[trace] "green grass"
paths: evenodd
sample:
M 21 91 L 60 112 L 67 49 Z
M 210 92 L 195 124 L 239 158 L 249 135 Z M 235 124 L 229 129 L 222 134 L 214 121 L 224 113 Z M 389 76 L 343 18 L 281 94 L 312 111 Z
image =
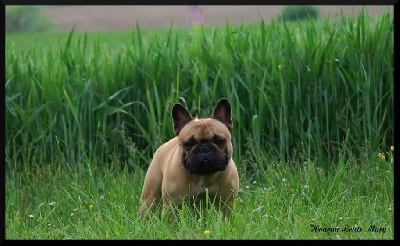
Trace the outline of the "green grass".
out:
M 272 156 L 279 156 L 282 161 L 288 162 L 301 158 L 304 154 L 312 156 L 324 155 L 329 159 L 336 157 L 342 140 L 348 136 L 355 152 L 360 152 L 361 143 L 369 142 L 375 150 L 384 149 L 393 144 L 393 35 L 393 17 L 389 14 L 374 18 L 362 13 L 358 16 L 317 22 L 279 23 L 231 26 L 227 23 L 225 27 L 154 31 L 141 30 L 138 26 L 130 32 L 88 33 L 51 34 L 38 36 L 6 35 L 6 142 L 19 145 L 17 155 L 27 159 L 29 144 L 41 149 L 47 159 L 62 158 L 69 160 L 71 166 L 82 161 L 90 147 L 105 161 L 116 152 L 123 162 L 129 158 L 120 137 L 123 126 L 140 150 L 137 154 L 151 155 L 160 144 L 171 137 L 169 112 L 173 104 L 180 101 L 196 115 L 209 115 L 212 107 L 220 97 L 227 97 L 233 105 L 233 123 L 237 127 L 234 135 L 237 158 L 246 154 L 246 144 L 268 146 Z
M 111 167 L 106 167 L 97 160 L 87 160 L 72 172 L 64 165 L 38 165 L 34 168 L 25 167 L 20 171 L 7 169 L 6 178 L 6 239 L 202 239 L 206 239 L 203 232 L 208 229 L 211 233 L 208 239 L 394 239 L 393 152 L 386 153 L 387 160 L 379 159 L 377 155 L 358 158 L 349 153 L 340 157 L 339 163 L 331 163 L 331 169 L 326 172 L 315 165 L 315 161 L 309 160 L 299 165 L 293 166 L 265 159 L 268 164 L 262 175 L 246 176 L 244 170 L 240 170 L 240 188 L 235 211 L 228 222 L 224 221 L 216 210 L 204 211 L 205 215 L 201 221 L 184 209 L 177 215 L 176 222 L 168 225 L 160 219 L 160 210 L 148 221 L 139 222 L 138 215 L 140 194 L 145 172 L 140 169 L 129 171 L 125 168 L 121 170 L 118 162 L 114 162 Z M 339 227 L 340 232 L 312 232 L 313 224 L 321 228 Z M 370 225 L 386 229 L 385 233 L 367 232 Z M 343 232 L 344 227 L 353 227 L 362 228 L 363 232 Z
M 137 27 L 125 32 L 76 33 L 20 34 L 6 35 L 6 118 L 5 158 L 6 162 L 6 239 L 123 238 L 204 238 L 204 229 L 211 232 L 209 238 L 250 239 L 324 238 L 341 239 L 375 238 L 393 239 L 393 151 L 389 148 L 394 145 L 394 64 L 393 15 L 388 13 L 374 18 L 362 11 L 358 16 L 288 23 L 276 22 L 234 26 L 227 23 L 224 27 L 206 28 L 199 26 L 192 29 L 144 30 Z M 184 210 L 178 214 L 178 226 L 167 225 L 156 216 L 146 223 L 137 220 L 138 206 L 144 175 L 154 151 L 164 142 L 173 137 L 170 109 L 175 102 L 183 103 L 194 116 L 207 117 L 220 97 L 227 97 L 232 105 L 234 159 L 239 169 L 241 190 L 236 203 L 237 209 L 229 223 L 222 221 L 216 211 L 205 211 L 205 218 L 199 221 Z M 312 232 L 312 225 L 327 228 L 360 227 L 363 232 Z M 371 233 L 366 230 L 373 225 L 387 229 L 385 233 Z

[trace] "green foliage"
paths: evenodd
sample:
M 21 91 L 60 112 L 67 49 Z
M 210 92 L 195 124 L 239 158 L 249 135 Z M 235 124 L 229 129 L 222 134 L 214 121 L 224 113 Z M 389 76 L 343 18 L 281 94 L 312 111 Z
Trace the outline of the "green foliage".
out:
M 394 63 L 393 16 L 388 13 L 373 19 L 363 12 L 355 17 L 343 17 L 337 20 L 261 24 L 207 28 L 197 25 L 194 29 L 146 31 L 136 28 L 130 32 L 82 33 L 27 35 L 6 35 L 5 129 L 6 239 L 394 239 L 394 154 L 394 112 Z M 234 158 L 240 174 L 240 189 L 234 214 L 229 222 L 222 220 L 215 210 L 203 211 L 204 219 L 193 218 L 185 207 L 177 215 L 178 226 L 167 225 L 156 215 L 148 221 L 138 221 L 139 199 L 146 169 L 152 155 L 161 143 L 173 137 L 170 111 L 174 103 L 181 102 L 196 116 L 208 118 L 217 99 L 227 97 L 232 102 Z M 362 232 L 312 232 L 312 224 L 321 227 L 362 227 Z M 386 228 L 385 233 L 367 231 L 370 226 Z M 204 235 L 205 229 L 210 231 L 209 237 Z
M 212 206 L 207 210 L 199 210 L 203 216 L 199 219 L 191 214 L 187 206 L 177 211 L 174 223 L 166 224 L 160 217 L 161 208 L 149 220 L 142 221 L 138 220 L 139 202 L 145 171 L 138 169 L 133 172 L 119 168 L 118 161 L 114 160 L 110 168 L 105 168 L 94 153 L 72 172 L 63 164 L 55 166 L 40 164 L 41 153 L 36 154 L 34 161 L 40 163 L 33 168 L 25 166 L 19 171 L 13 168 L 14 163 L 10 162 L 6 165 L 5 208 L 5 236 L 6 240 L 33 239 L 227 239 L 389 239 L 394 239 L 394 180 L 393 169 L 394 165 L 393 152 L 386 154 L 388 162 L 379 158 L 377 153 L 364 155 L 359 158 L 343 147 L 338 165 L 327 172 L 317 166 L 313 160 L 307 160 L 303 165 L 293 166 L 275 162 L 264 155 L 258 156 L 265 161 L 272 161 L 263 175 L 247 177 L 240 171 L 240 189 L 235 206 L 235 211 L 229 222 L 224 221 Z M 312 224 L 322 228 L 331 227 L 341 228 L 339 232 L 312 231 Z M 344 227 L 352 227 L 363 228 L 362 232 L 343 232 Z M 370 226 L 386 229 L 384 233 L 367 231 Z M 210 231 L 210 236 L 203 235 L 206 230 Z
M 122 165 L 147 167 L 150 158 L 160 144 L 173 137 L 170 111 L 174 103 L 181 102 L 197 117 L 208 117 L 217 100 L 224 96 L 232 102 L 234 159 L 249 171 L 257 172 L 269 164 L 261 162 L 260 156 L 267 155 L 288 163 L 301 163 L 306 159 L 315 160 L 319 166 L 337 162 L 342 142 L 347 139 L 353 152 L 358 154 L 364 146 L 370 145 L 372 150 L 384 149 L 394 144 L 393 16 L 389 13 L 374 19 L 363 12 L 357 16 L 331 20 L 288 23 L 274 22 L 267 24 L 232 26 L 209 28 L 198 26 L 192 29 L 148 31 L 136 27 L 132 32 L 89 33 L 49 34 L 39 36 L 6 35 L 6 145 L 10 147 L 10 156 L 32 164 L 30 148 L 42 153 L 43 162 L 52 163 L 60 161 L 73 168 L 83 163 L 85 157 L 94 153 L 104 163 L 109 163 L 116 157 Z
M 291 6 L 288 6 L 282 9 L 279 15 L 279 20 L 297 21 L 298 20 L 318 19 L 320 14 L 320 9 L 314 6 L 303 5 L 293 6 L 295 5 Z
M 48 31 L 55 30 L 55 25 L 47 18 L 40 13 L 40 6 L 31 6 L 27 5 L 25 6 L 6 6 L 6 15 L 5 19 L 6 29 L 6 33 L 21 32 L 43 32 Z

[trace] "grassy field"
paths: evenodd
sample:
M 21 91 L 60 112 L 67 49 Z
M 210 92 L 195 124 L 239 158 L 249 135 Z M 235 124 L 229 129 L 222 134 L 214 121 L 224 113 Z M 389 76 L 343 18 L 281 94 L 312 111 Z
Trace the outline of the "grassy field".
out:
M 227 23 L 225 27 L 158 30 L 146 31 L 138 27 L 126 32 L 47 34 L 15 34 L 6 36 L 6 197 L 6 239 L 394 239 L 393 171 L 394 155 L 393 15 L 387 14 L 374 18 L 362 13 L 355 17 L 345 17 L 329 20 L 232 26 Z M 149 221 L 140 222 L 137 215 L 143 179 L 153 153 L 163 142 L 173 137 L 170 111 L 174 103 L 181 102 L 196 116 L 207 117 L 220 97 L 227 97 L 232 104 L 234 158 L 240 174 L 240 189 L 235 212 L 229 221 L 224 221 L 215 210 L 204 211 L 201 218 L 192 217 L 185 208 L 177 214 L 176 223 L 168 225 L 156 215 Z
M 223 221 L 215 210 L 205 211 L 204 219 L 199 220 L 191 216 L 186 209 L 177 215 L 176 223 L 173 227 L 160 220 L 159 214 L 144 223 L 138 220 L 139 199 L 145 171 L 129 172 L 126 168 L 122 170 L 117 167 L 119 163 L 113 163 L 114 168 L 106 168 L 99 161 L 88 160 L 72 172 L 64 166 L 50 167 L 25 168 L 19 173 L 8 169 L 6 179 L 6 239 L 207 239 L 203 231 L 210 230 L 209 239 L 394 239 L 393 168 L 393 153 L 388 153 L 388 160 L 379 159 L 375 156 L 359 158 L 342 156 L 337 167 L 326 173 L 310 161 L 296 167 L 289 167 L 285 164 L 271 162 L 263 175 L 248 177 L 241 175 L 240 190 L 236 204 L 236 211 L 229 222 Z M 323 228 L 339 228 L 337 232 L 313 231 L 313 225 Z M 371 226 L 385 229 L 385 231 L 367 231 Z M 363 231 L 347 231 L 346 227 Z

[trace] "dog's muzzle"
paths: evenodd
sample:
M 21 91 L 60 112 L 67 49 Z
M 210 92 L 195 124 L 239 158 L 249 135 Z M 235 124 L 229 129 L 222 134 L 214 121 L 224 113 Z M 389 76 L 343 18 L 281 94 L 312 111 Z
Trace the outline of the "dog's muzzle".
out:
M 229 159 L 228 155 L 222 153 L 217 149 L 216 149 L 208 143 L 203 143 L 197 147 L 186 160 L 184 154 L 182 157 L 182 162 L 184 166 L 190 173 L 194 174 L 203 175 L 207 175 L 212 174 L 216 172 L 225 170 L 226 166 L 228 165 Z

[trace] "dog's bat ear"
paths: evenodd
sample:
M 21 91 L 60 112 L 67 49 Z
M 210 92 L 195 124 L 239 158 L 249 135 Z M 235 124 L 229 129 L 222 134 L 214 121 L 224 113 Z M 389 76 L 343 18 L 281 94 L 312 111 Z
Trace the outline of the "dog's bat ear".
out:
M 186 108 L 180 104 L 178 103 L 174 105 L 172 110 L 173 126 L 174 132 L 176 136 L 178 136 L 182 128 L 193 119 L 193 118 Z
M 233 126 L 231 116 L 231 107 L 230 103 L 227 99 L 223 98 L 221 99 L 220 99 L 216 106 L 214 108 L 211 118 L 216 119 L 225 124 L 230 132 Z

